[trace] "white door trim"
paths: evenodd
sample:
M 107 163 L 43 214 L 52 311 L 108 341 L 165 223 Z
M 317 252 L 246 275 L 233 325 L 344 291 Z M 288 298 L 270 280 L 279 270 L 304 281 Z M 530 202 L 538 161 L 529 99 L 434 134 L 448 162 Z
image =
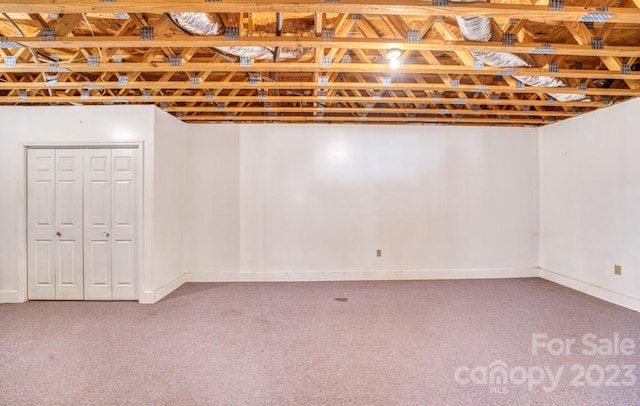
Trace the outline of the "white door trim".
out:
M 15 248 L 18 255 L 18 302 L 27 302 L 28 277 L 27 271 L 27 153 L 30 148 L 133 148 L 137 149 L 135 183 L 136 181 L 136 206 L 135 211 L 136 237 L 135 250 L 136 266 L 138 270 L 138 300 L 143 299 L 144 282 L 151 279 L 151 269 L 145 260 L 148 255 L 145 251 L 145 236 L 151 235 L 150 221 L 145 221 L 145 215 L 151 215 L 144 210 L 152 212 L 152 207 L 144 199 L 149 197 L 144 192 L 147 182 L 152 181 L 146 179 L 149 174 L 145 170 L 145 141 L 137 142 L 22 142 L 18 144 L 17 152 L 18 160 L 17 172 L 18 176 L 18 229 Z

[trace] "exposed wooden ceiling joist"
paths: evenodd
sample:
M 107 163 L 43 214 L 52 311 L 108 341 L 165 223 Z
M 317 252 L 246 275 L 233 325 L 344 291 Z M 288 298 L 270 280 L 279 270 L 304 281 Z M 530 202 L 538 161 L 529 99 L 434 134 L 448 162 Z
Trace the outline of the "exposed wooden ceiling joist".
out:
M 11 13 L 47 13 L 51 12 L 66 13 L 117 13 L 121 12 L 142 13 L 186 12 L 232 13 L 272 12 L 293 13 L 356 13 L 382 15 L 418 15 L 483 16 L 493 18 L 527 18 L 533 20 L 578 21 L 588 13 L 597 13 L 602 11 L 596 6 L 582 7 L 566 6 L 561 10 L 550 10 L 548 5 L 531 5 L 518 2 L 510 3 L 450 3 L 446 6 L 434 5 L 433 1 L 415 0 L 346 0 L 323 2 L 315 0 L 280 0 L 264 2 L 258 2 L 254 0 L 230 0 L 218 1 L 186 0 L 177 1 L 167 0 L 156 0 L 152 1 L 134 0 L 103 1 L 99 0 L 5 0 L 0 3 L 0 12 Z M 640 16 L 640 10 L 636 8 L 625 8 L 609 7 L 606 12 L 612 14 L 608 22 L 637 23 Z
M 531 43 L 518 43 L 508 46 L 498 42 L 487 42 L 432 40 L 415 43 L 381 38 L 338 38 L 331 40 L 302 36 L 295 37 L 291 36 L 281 37 L 271 36 L 249 37 L 241 37 L 237 39 L 227 39 L 223 37 L 213 37 L 177 36 L 147 40 L 132 36 L 110 37 L 95 37 L 66 37 L 51 41 L 36 38 L 8 37 L 5 41 L 18 43 L 23 46 L 35 49 L 88 48 L 136 48 L 157 47 L 182 48 L 205 47 L 249 47 L 253 46 L 272 47 L 292 47 L 313 49 L 318 48 L 378 49 L 385 50 L 396 48 L 415 51 L 482 52 L 506 52 L 526 54 L 540 53 L 541 44 Z M 640 57 L 640 46 L 608 46 L 601 49 L 594 49 L 589 45 L 546 43 L 547 51 L 554 55 Z
M 283 103 L 292 103 L 301 105 L 317 103 L 360 103 L 375 102 L 383 104 L 393 103 L 402 105 L 409 104 L 415 105 L 422 104 L 427 104 L 431 105 L 444 104 L 454 105 L 460 102 L 460 98 L 442 97 L 383 97 L 376 99 L 370 96 L 328 96 L 324 99 L 317 96 L 270 96 L 263 98 L 254 95 L 238 96 L 217 95 L 210 99 L 201 94 L 197 95 L 178 96 L 168 95 L 157 95 L 146 98 L 140 95 L 108 96 L 97 94 L 84 99 L 80 96 L 58 95 L 51 96 L 41 95 L 30 95 L 22 99 L 17 96 L 0 97 L 0 104 L 13 104 L 18 103 L 27 104 L 72 103 L 100 104 L 105 103 L 109 104 L 120 103 L 156 103 L 171 102 L 176 104 L 196 102 L 204 103 L 231 102 L 262 103 L 266 102 Z M 467 101 L 469 105 L 488 106 L 524 106 L 555 107 L 562 106 L 580 108 L 595 108 L 604 106 L 602 102 L 594 101 L 578 101 L 558 103 L 545 100 L 527 100 L 493 99 L 478 98 Z
M 99 86 L 105 89 L 238 89 L 279 89 L 283 90 L 292 89 L 360 89 L 383 90 L 400 89 L 444 92 L 453 90 L 474 93 L 517 93 L 524 94 L 532 92 L 531 88 L 517 88 L 501 85 L 484 85 L 480 86 L 462 84 L 453 89 L 448 84 L 402 82 L 388 84 L 368 82 L 336 82 L 325 84 L 310 82 L 273 82 L 265 81 L 256 86 L 246 82 L 204 82 L 193 84 L 187 81 L 139 81 L 122 84 L 117 81 L 85 82 L 59 82 L 55 85 L 50 85 L 45 82 L 30 82 L 17 84 L 9 82 L 0 83 L 0 90 L 18 87 L 24 89 L 83 89 L 89 86 Z M 640 97 L 640 90 L 630 89 L 605 88 L 601 89 L 597 88 L 580 89 L 567 87 L 536 87 L 533 91 L 546 93 L 571 94 L 626 96 Z
M 84 63 L 65 63 L 56 67 L 56 69 L 65 69 L 71 72 L 82 72 L 89 73 L 112 72 L 122 73 L 135 72 L 148 72 L 152 73 L 167 72 L 199 72 L 203 71 L 214 72 L 314 72 L 318 71 L 329 72 L 355 72 L 386 73 L 390 70 L 388 64 L 376 63 L 337 63 L 330 66 L 322 66 L 318 63 L 273 62 L 258 62 L 248 66 L 242 66 L 237 63 L 221 62 L 213 64 L 204 62 L 190 62 L 173 67 L 169 62 L 115 63 L 102 63 L 97 66 L 88 66 Z M 488 66 L 478 69 L 471 66 L 453 65 L 406 64 L 394 71 L 394 74 L 436 74 L 490 76 L 514 76 L 518 75 L 529 76 L 541 75 L 562 78 L 617 79 L 622 79 L 626 81 L 640 81 L 640 72 L 621 73 L 619 64 L 617 70 L 611 71 L 605 69 L 595 70 L 588 70 L 560 69 L 556 72 L 551 72 L 547 69 L 519 67 L 508 70 L 503 68 L 497 68 Z M 0 66 L 0 72 L 23 73 L 41 73 L 51 72 L 51 68 L 48 64 L 19 63 L 14 67 L 8 67 Z
M 156 104 L 187 122 L 323 122 L 397 124 L 511 125 L 542 125 L 640 96 L 640 13 L 635 0 L 603 0 L 596 8 L 582 0 L 569 0 L 555 11 L 545 3 L 511 0 L 434 5 L 431 1 L 348 0 L 332 1 L 292 0 L 261 2 L 245 0 L 202 1 L 80 0 L 0 1 L 0 105 Z M 203 36 L 178 27 L 167 12 L 206 11 L 216 34 Z M 489 17 L 491 34 L 487 41 L 464 35 L 455 16 Z M 479 63 L 480 55 L 519 59 L 527 66 Z M 247 49 L 266 50 L 262 58 L 245 60 L 238 57 Z M 397 69 L 391 69 L 386 57 L 391 49 L 401 50 Z M 238 27 L 238 36 L 225 37 L 224 27 Z M 151 37 L 141 35 L 149 27 L 154 28 Z

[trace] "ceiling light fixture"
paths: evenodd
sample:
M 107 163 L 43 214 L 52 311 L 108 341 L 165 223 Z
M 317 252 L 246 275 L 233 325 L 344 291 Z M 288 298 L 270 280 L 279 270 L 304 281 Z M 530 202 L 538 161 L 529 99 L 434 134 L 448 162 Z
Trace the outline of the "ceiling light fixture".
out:
M 400 58 L 394 58 L 389 60 L 389 67 L 394 70 L 399 68 L 402 66 L 403 62 L 404 61 Z
M 402 53 L 401 50 L 400 50 L 396 48 L 391 48 L 393 49 L 388 50 L 386 54 L 386 58 L 391 61 L 391 60 L 395 59 L 399 59 Z
M 402 52 L 401 50 L 396 48 L 391 48 L 393 49 L 388 50 L 386 54 L 386 57 L 389 62 L 389 65 L 391 69 L 398 69 L 401 65 L 402 67 L 403 62 L 401 58 Z

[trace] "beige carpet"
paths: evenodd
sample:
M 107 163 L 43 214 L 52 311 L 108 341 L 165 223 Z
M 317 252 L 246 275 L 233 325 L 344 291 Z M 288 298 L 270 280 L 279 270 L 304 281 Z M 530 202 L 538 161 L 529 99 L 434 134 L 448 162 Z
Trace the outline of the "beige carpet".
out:
M 90 404 L 95 405 L 138 404 L 161 405 L 419 405 L 431 404 L 502 405 L 554 404 L 561 405 L 640 405 L 640 383 L 634 382 L 640 371 L 629 371 L 640 362 L 640 314 L 633 312 L 539 279 L 500 280 L 286 283 L 187 284 L 154 306 L 127 302 L 37 302 L 0 306 L 0 405 Z M 595 342 L 616 337 L 624 343 L 615 349 L 629 353 L 632 341 L 636 348 L 628 355 L 607 355 L 607 340 L 596 347 L 602 354 L 589 354 Z M 569 352 L 553 355 L 563 349 L 555 338 L 576 340 Z M 536 337 L 538 354 L 532 352 L 532 334 L 548 334 Z

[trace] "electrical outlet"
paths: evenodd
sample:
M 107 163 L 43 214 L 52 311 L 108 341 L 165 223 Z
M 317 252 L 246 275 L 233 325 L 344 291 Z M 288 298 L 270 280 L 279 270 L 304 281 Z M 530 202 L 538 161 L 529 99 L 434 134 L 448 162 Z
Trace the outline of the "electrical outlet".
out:
M 622 269 L 621 265 L 614 265 L 614 274 L 617 275 L 621 275 L 622 271 Z
M 382 251 L 381 249 L 377 249 L 376 251 L 376 255 L 377 257 L 381 257 L 382 255 Z

